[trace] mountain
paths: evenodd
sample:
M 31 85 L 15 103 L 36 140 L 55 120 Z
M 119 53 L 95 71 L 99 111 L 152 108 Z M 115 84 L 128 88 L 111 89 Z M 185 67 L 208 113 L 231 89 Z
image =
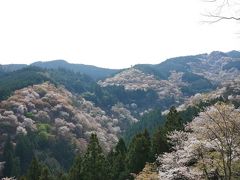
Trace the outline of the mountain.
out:
M 85 74 L 89 76 L 93 79 L 96 80 L 103 79 L 114 74 L 118 72 L 120 70 L 115 69 L 111 69 L 96 67 L 96 66 L 80 64 L 76 64 L 68 63 L 67 61 L 63 60 L 55 60 L 51 61 L 43 62 L 41 61 L 35 62 L 29 65 L 30 66 L 41 67 L 39 68 L 50 69 L 63 69 L 79 73 Z M 1 74 L 1 73 L 12 72 L 24 68 L 28 67 L 28 65 L 24 64 L 11 64 L 7 65 L 0 65 L 0 76 Z
M 40 62 L 42 61 L 36 62 L 31 64 L 31 66 L 35 66 L 43 68 L 52 69 L 58 69 L 60 68 L 70 70 L 74 72 L 79 72 L 87 75 L 96 80 L 105 78 L 118 72 L 120 70 L 112 69 L 102 68 L 90 65 L 78 64 L 73 64 L 66 62 L 68 61 L 60 60 L 52 60 L 54 61 Z
M 27 66 L 26 64 L 10 64 L 6 65 L 0 65 L 0 72 L 10 72 L 18 70 L 23 68 Z
M 11 72 L 7 72 L 3 73 L 0 77 L 0 100 L 2 100 L 8 98 L 14 91 L 25 87 L 30 85 L 39 84 L 48 81 L 54 84 L 58 85 L 62 85 L 64 86 L 71 91 L 77 93 L 81 93 L 86 91 L 90 91 L 95 81 L 88 76 L 80 73 L 74 73 L 74 72 L 62 69 L 55 69 L 57 70 L 50 69 L 50 70 L 38 68 L 38 67 L 31 66 L 27 66 L 27 67 Z
M 81 152 L 85 150 L 86 144 L 88 141 L 91 133 L 96 133 L 105 151 L 110 151 L 111 147 L 116 143 L 118 139 L 117 137 L 125 131 L 128 126 L 138 121 L 137 119 L 132 116 L 130 111 L 121 104 L 116 104 L 112 106 L 110 112 L 106 112 L 102 109 L 94 105 L 91 101 L 87 101 L 84 97 L 74 94 L 62 87 L 54 85 L 49 82 L 45 82 L 37 85 L 31 85 L 15 91 L 9 98 L 0 102 L 0 137 L 3 137 L 5 133 L 11 132 L 11 136 L 15 138 L 20 133 L 26 134 L 32 132 L 38 132 L 38 127 L 42 125 L 46 125 L 52 130 L 48 130 L 49 136 L 63 136 L 69 139 L 77 145 L 77 149 Z M 1 144 L 0 149 L 2 149 Z
M 138 155 L 143 155 L 134 147 L 142 147 L 142 139 L 144 146 L 150 146 L 153 142 L 155 149 L 151 147 L 145 148 L 155 154 L 149 155 L 149 162 L 153 161 L 156 154 L 162 153 L 169 148 L 166 137 L 167 131 L 164 123 L 169 120 L 168 112 L 172 113 L 170 120 L 174 120 L 175 116 L 180 118 L 182 123 L 190 122 L 204 110 L 218 102 L 232 103 L 238 109 L 240 105 L 240 51 L 223 52 L 215 51 L 209 54 L 203 54 L 171 58 L 159 64 L 139 64 L 127 69 L 120 70 L 113 70 L 78 64 L 71 64 L 61 60 L 45 62 L 37 62 L 30 65 L 4 65 L 0 67 L 0 161 L 4 161 L 4 153 L 8 141 L 14 145 L 14 163 L 19 160 L 22 174 L 25 174 L 33 155 L 43 164 L 48 166 L 56 177 L 63 172 L 67 172 L 72 164 L 74 156 L 79 152 L 86 161 L 84 154 L 87 148 L 90 156 L 94 151 L 94 147 L 98 142 L 103 151 L 107 161 L 116 163 L 111 168 L 115 170 L 119 162 L 125 164 L 139 160 Z M 155 164 L 147 164 L 143 172 L 135 178 L 148 178 L 157 176 Z M 122 137 L 127 146 L 121 144 L 121 148 L 126 154 L 117 155 L 119 146 L 115 147 L 120 137 Z M 97 135 L 99 142 L 94 141 L 95 145 L 91 145 L 91 152 L 87 147 L 93 132 Z M 159 141 L 162 145 L 156 145 Z M 31 155 L 28 159 L 29 150 Z
M 98 82 L 99 85 L 103 87 L 114 86 L 124 86 L 125 89 L 133 91 L 138 89 L 147 90 L 154 90 L 158 95 L 160 101 L 163 102 L 170 101 L 172 105 L 175 104 L 180 104 L 193 95 L 197 93 L 209 92 L 215 89 L 223 83 L 235 79 L 240 78 L 240 53 L 237 51 L 233 51 L 226 53 L 216 51 L 209 54 L 203 54 L 192 56 L 185 56 L 168 59 L 162 63 L 154 65 L 146 64 L 140 64 L 128 69 L 122 71 L 114 76 Z

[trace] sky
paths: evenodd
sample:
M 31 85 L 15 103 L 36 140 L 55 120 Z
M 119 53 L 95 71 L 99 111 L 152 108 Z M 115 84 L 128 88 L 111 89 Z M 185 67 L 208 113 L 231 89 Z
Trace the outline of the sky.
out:
M 202 22 L 208 20 L 202 15 L 209 11 L 209 4 L 200 0 L 105 0 L 43 0 L 39 1 L 35 0 L 2 0 L 0 3 L 0 64 L 17 64 L 21 63 L 25 64 L 29 64 L 36 61 L 46 61 L 59 59 L 63 59 L 72 63 L 87 64 L 110 68 L 125 68 L 137 64 L 157 64 L 169 58 L 173 57 L 206 53 L 217 50 L 226 52 L 233 50 L 240 50 L 239 45 L 240 38 L 237 34 L 240 29 L 239 23 L 231 21 L 224 21 L 212 24 Z

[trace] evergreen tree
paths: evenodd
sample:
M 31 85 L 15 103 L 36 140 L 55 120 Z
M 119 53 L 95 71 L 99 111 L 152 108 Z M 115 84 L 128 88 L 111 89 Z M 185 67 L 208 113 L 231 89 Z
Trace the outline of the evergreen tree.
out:
M 109 168 L 109 166 L 106 160 L 102 151 L 102 149 L 99 144 L 96 134 L 92 134 L 90 138 L 90 141 L 88 146 L 87 151 L 83 158 L 82 168 L 82 172 L 83 178 L 85 180 L 102 180 L 102 179 L 106 180 L 110 179 Z
M 114 150 L 111 151 L 108 155 L 108 160 L 111 165 L 111 171 L 112 179 L 117 180 L 121 180 L 126 179 L 127 175 L 126 167 L 125 162 L 127 150 L 125 143 L 121 137 L 119 140 L 119 141 Z
M 57 138 L 55 142 L 54 142 L 52 147 L 51 148 L 54 158 L 56 159 L 65 170 L 69 170 L 74 160 L 75 153 L 74 150 L 74 144 L 73 144 L 69 141 L 66 139 L 62 137 L 58 137 L 60 138 Z
M 69 176 L 68 179 L 71 180 L 81 180 L 82 178 L 81 169 L 82 165 L 81 167 L 82 160 L 80 155 L 78 155 L 75 160 L 74 163 L 69 172 Z
M 154 133 L 152 137 L 152 145 L 151 152 L 152 160 L 154 161 L 156 159 L 156 155 L 158 155 L 168 151 L 169 147 L 168 146 L 166 134 L 165 130 L 161 127 L 159 127 Z
M 3 151 L 3 161 L 5 161 L 3 172 L 3 176 L 6 177 L 16 176 L 16 178 L 19 174 L 19 159 L 15 157 L 13 146 L 11 142 L 10 136 L 9 135 L 5 143 Z
M 41 172 L 41 174 L 39 178 L 39 180 L 52 180 L 51 175 L 50 177 L 50 173 L 48 167 L 44 167 Z
M 69 180 L 67 176 L 64 172 L 61 172 L 57 175 L 56 179 L 59 180 Z M 81 179 L 80 178 L 80 180 L 81 180 Z
M 145 165 L 146 162 L 150 160 L 150 144 L 151 144 L 148 132 L 146 131 L 144 131 L 144 133 L 137 134 L 130 143 L 128 152 L 127 157 L 127 167 L 129 172 L 132 173 L 137 173 L 141 171 Z
M 20 162 L 19 158 L 14 155 L 13 163 L 12 176 L 14 177 L 18 177 L 20 174 Z
M 24 176 L 22 176 L 18 179 L 21 180 L 26 180 L 28 179 Z
M 166 130 L 166 132 L 170 132 L 176 130 L 182 130 L 183 128 L 183 124 L 180 114 L 179 114 L 174 106 L 173 105 L 170 109 L 169 113 L 167 114 L 166 119 L 165 126 L 164 126 Z
M 27 180 L 39 180 L 40 178 L 42 169 L 40 164 L 36 158 L 34 156 L 33 159 L 28 170 L 27 176 Z
M 150 148 L 148 149 L 150 152 L 151 143 L 151 139 L 149 134 L 146 128 L 143 133 L 143 135 L 146 139 L 146 144 L 147 142 L 146 147 Z
M 121 138 L 120 138 L 117 145 L 116 146 L 115 150 L 117 154 L 121 153 L 122 154 L 126 154 L 127 150 L 124 140 Z
M 29 137 L 24 135 L 19 135 L 17 138 L 17 140 L 15 152 L 17 157 L 19 157 L 21 170 L 21 174 L 24 174 L 28 168 L 29 164 L 30 164 L 33 157 L 33 145 L 29 139 Z

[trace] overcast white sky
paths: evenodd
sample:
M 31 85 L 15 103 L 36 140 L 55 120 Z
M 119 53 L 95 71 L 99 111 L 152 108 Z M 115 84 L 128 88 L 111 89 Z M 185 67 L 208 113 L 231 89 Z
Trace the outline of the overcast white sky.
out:
M 239 30 L 240 25 L 230 21 L 209 25 L 200 22 L 206 20 L 201 14 L 206 12 L 207 4 L 200 0 L 101 0 L 43 0 L 39 1 L 35 0 L 2 0 L 0 3 L 0 64 L 21 63 L 28 64 L 39 60 L 44 61 L 58 59 L 64 59 L 69 62 L 76 63 L 90 64 L 102 67 L 117 68 L 129 67 L 129 66 L 140 63 L 159 63 L 167 58 L 184 55 L 190 55 L 208 52 L 215 50 L 225 51 L 239 50 L 239 38 L 236 34 Z

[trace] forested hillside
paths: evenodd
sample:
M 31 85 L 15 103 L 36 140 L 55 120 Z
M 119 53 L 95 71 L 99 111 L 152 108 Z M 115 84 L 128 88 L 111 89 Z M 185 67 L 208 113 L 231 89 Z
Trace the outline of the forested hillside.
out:
M 0 72 L 11 72 L 22 69 L 28 67 L 38 67 L 44 69 L 63 69 L 77 73 L 80 73 L 85 74 L 92 78 L 92 79 L 97 80 L 105 78 L 114 74 L 118 72 L 120 70 L 114 69 L 112 69 L 102 68 L 90 65 L 78 64 L 71 64 L 64 60 L 55 60 L 51 61 L 43 62 L 41 61 L 35 62 L 29 65 L 23 64 L 16 64 L 0 65 Z
M 64 61 L 40 62 L 35 63 L 30 66 L 18 65 L 0 66 L 0 177 L 15 177 L 19 179 L 35 180 L 52 179 L 73 180 L 80 179 L 89 180 L 104 179 L 138 179 L 151 177 L 163 179 L 198 179 L 231 177 L 237 179 L 239 175 L 238 144 L 239 139 L 240 73 L 239 67 L 240 53 L 236 51 L 225 53 L 216 51 L 209 54 L 171 58 L 157 65 L 137 65 L 121 71 L 98 68 L 90 66 L 70 64 Z

